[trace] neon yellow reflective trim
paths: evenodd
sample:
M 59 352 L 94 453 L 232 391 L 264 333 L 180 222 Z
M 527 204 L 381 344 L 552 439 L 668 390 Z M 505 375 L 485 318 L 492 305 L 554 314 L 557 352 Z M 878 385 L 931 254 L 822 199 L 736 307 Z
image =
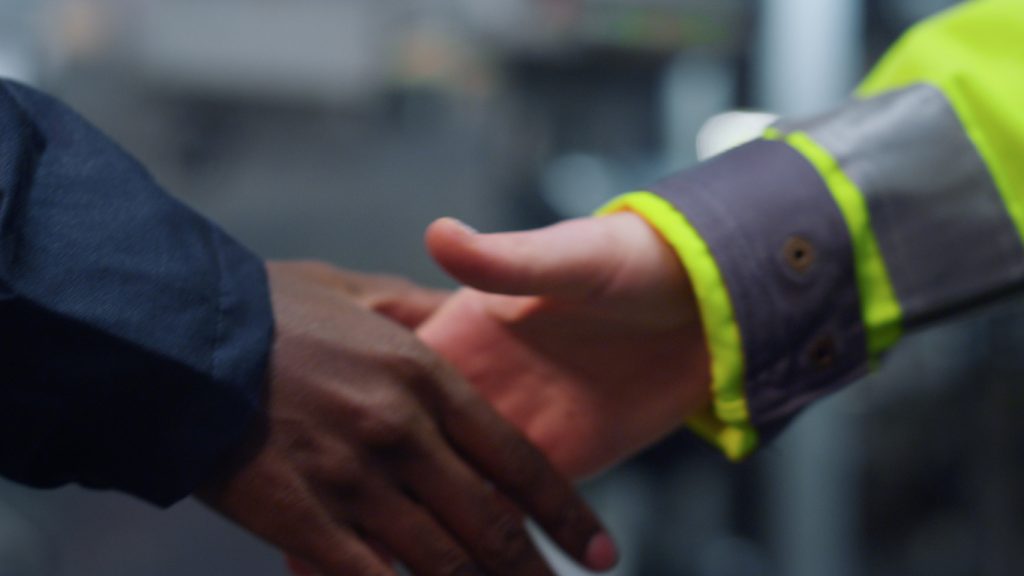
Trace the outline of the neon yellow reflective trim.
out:
M 1017 0 L 987 0 L 965 3 L 915 27 L 893 47 L 858 89 L 858 96 L 866 97 L 918 83 L 929 83 L 943 92 L 956 112 L 968 136 L 985 162 L 1011 218 L 1024 243 L 1024 160 L 1024 40 L 1024 3 Z
M 711 369 L 713 404 L 709 412 L 695 416 L 688 423 L 693 430 L 720 449 L 731 460 L 742 459 L 755 449 L 758 443 L 757 434 L 749 421 L 749 412 L 744 391 L 745 363 L 740 333 L 729 294 L 717 264 L 704 240 L 688 221 L 670 202 L 651 192 L 640 191 L 627 194 L 614 200 L 597 212 L 603 214 L 629 210 L 638 214 L 654 227 L 676 252 L 686 269 L 694 288 L 711 358 Z
M 860 190 L 846 175 L 830 153 L 802 132 L 794 132 L 786 135 L 776 134 L 771 139 L 783 141 L 800 153 L 810 162 L 825 182 L 842 214 L 850 235 L 855 265 L 855 274 L 860 296 L 862 320 L 865 327 L 869 357 L 873 363 L 878 361 L 881 355 L 898 341 L 902 334 L 902 312 L 871 224 L 867 204 Z

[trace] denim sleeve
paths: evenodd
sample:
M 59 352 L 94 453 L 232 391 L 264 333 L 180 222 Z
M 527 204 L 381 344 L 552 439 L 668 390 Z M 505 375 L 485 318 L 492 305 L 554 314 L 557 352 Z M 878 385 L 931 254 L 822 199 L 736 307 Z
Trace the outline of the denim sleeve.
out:
M 165 507 L 189 495 L 241 440 L 261 412 L 266 364 L 273 328 L 264 263 L 209 222 L 167 195 L 138 163 L 72 111 L 46 95 L 10 82 L 0 82 L 0 475 L 35 487 L 54 487 L 72 483 L 98 489 L 116 489 Z

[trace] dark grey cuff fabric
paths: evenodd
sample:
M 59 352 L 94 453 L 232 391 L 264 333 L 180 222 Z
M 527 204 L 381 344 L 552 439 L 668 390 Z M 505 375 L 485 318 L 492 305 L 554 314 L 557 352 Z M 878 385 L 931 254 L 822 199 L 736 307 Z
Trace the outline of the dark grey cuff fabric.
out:
M 936 86 L 916 84 L 867 99 L 855 99 L 836 109 L 812 118 L 783 120 L 774 126 L 781 134 L 803 132 L 830 154 L 863 196 L 875 237 L 900 307 L 903 328 L 911 331 L 1024 289 L 1024 252 L 1020 235 L 989 169 L 948 98 Z
M 866 373 L 867 351 L 849 233 L 841 212 L 815 169 L 797 152 L 782 142 L 757 140 L 655 184 L 650 190 L 665 198 L 684 214 L 707 244 L 722 273 L 740 330 L 745 361 L 745 389 L 751 420 L 762 440 L 773 435 L 806 405 Z

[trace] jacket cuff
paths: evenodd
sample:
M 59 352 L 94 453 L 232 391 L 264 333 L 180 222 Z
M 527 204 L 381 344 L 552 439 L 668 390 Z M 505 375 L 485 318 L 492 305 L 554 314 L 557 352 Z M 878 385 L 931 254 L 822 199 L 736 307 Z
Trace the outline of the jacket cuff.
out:
M 868 357 L 849 231 L 842 212 L 819 173 L 806 158 L 786 143 L 759 139 L 655 184 L 646 193 L 628 195 L 612 203 L 610 209 L 632 209 L 643 216 L 673 245 L 692 279 L 712 357 L 713 411 L 690 421 L 690 427 L 719 446 L 729 458 L 740 459 L 784 427 L 803 407 L 865 373 Z
M 739 460 L 754 450 L 758 442 L 757 434 L 751 425 L 743 386 L 744 364 L 740 334 L 730 297 L 715 259 L 701 236 L 684 215 L 670 203 L 656 194 L 641 191 L 630 193 L 616 199 L 600 210 L 599 215 L 629 210 L 643 217 L 675 251 L 686 269 L 695 293 L 711 361 L 712 406 L 691 418 L 688 424 L 695 432 L 717 447 L 730 459 Z
M 158 505 L 168 506 L 194 493 L 202 483 L 236 459 L 238 450 L 245 445 L 247 438 L 258 433 L 263 425 L 268 358 L 274 335 L 274 323 L 266 269 L 263 260 L 215 228 L 213 245 L 219 273 L 215 342 L 210 363 L 210 385 L 194 391 L 194 399 L 186 404 L 166 444 L 171 451 L 165 477 L 148 479 L 139 495 Z

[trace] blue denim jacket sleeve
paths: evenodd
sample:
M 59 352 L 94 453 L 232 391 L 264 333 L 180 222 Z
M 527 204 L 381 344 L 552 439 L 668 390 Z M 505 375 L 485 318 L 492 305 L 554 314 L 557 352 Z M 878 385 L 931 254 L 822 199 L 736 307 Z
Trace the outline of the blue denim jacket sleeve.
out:
M 209 222 L 167 195 L 138 163 L 72 111 L 46 95 L 10 82 L 0 82 L 0 475 L 35 487 L 55 487 L 69 483 L 130 493 L 164 507 L 190 494 L 238 444 L 261 412 L 266 364 L 273 328 L 264 263 Z

